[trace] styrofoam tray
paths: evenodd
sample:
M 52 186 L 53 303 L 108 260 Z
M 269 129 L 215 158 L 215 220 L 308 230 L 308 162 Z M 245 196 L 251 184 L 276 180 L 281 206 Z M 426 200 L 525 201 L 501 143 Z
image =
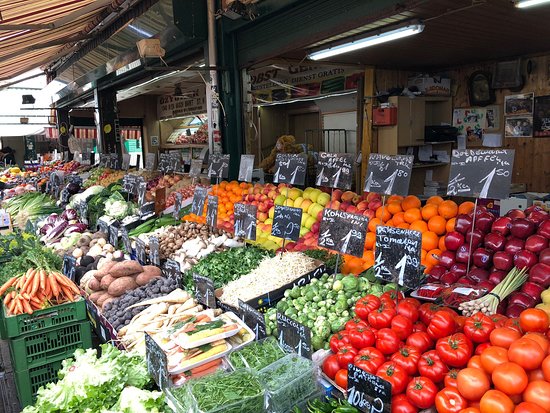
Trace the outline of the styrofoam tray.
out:
M 232 343 L 231 336 L 228 340 L 232 346 L 233 351 L 237 350 L 243 347 L 251 342 L 255 340 L 255 335 L 253 331 L 239 318 L 233 313 L 231 312 L 226 312 L 228 313 L 224 313 L 224 315 L 228 316 L 233 320 L 236 322 L 250 334 L 250 339 L 247 340 L 240 344 L 236 344 Z
M 175 333 L 170 335 L 170 339 L 182 348 L 185 349 L 190 349 L 198 347 L 212 342 L 231 337 L 235 335 L 240 331 L 240 327 L 244 327 L 243 323 L 236 319 L 232 317 L 230 318 L 237 324 L 238 328 L 222 333 L 212 336 L 204 338 L 204 339 L 192 342 L 192 343 L 182 339 Z M 215 317 L 212 321 L 217 321 L 220 317 Z
M 169 370 L 168 373 L 172 375 L 175 375 L 183 373 L 192 369 L 200 366 L 209 362 L 223 357 L 229 353 L 232 349 L 232 348 L 231 344 L 226 341 L 226 346 L 227 346 L 226 350 L 210 357 L 180 369 Z

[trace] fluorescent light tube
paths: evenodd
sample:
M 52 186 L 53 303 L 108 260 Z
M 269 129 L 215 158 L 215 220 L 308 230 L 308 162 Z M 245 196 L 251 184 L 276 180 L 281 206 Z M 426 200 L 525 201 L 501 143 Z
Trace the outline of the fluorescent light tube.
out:
M 414 24 L 367 37 L 317 51 L 309 53 L 308 57 L 312 60 L 319 60 L 346 53 L 398 39 L 420 33 L 424 30 L 425 24 Z
M 514 5 L 518 8 L 526 8 L 541 5 L 550 2 L 550 0 L 520 0 Z

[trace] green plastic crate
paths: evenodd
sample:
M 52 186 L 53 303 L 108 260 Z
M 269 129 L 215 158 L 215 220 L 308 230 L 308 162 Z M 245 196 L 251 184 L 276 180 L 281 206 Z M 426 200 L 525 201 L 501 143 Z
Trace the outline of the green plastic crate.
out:
M 13 339 L 9 341 L 12 363 L 14 370 L 21 371 L 51 362 L 55 360 L 71 357 L 76 349 L 81 348 L 90 348 L 92 345 L 91 330 L 91 326 L 88 320 L 70 325 L 54 328 L 42 330 Z
M 85 300 L 82 298 L 74 302 L 71 302 L 59 305 L 42 310 L 38 310 L 31 314 L 22 314 L 15 316 L 6 316 L 4 304 L 1 306 L 0 329 L 0 338 L 7 339 L 16 337 L 43 329 L 54 327 L 58 327 L 67 324 L 82 321 L 87 319 Z
M 15 378 L 17 390 L 17 394 L 21 405 L 23 407 L 33 404 L 36 398 L 36 395 L 39 388 L 51 382 L 58 382 L 58 372 L 61 368 L 63 359 L 60 360 L 40 366 L 32 368 L 28 370 L 19 371 L 15 371 Z

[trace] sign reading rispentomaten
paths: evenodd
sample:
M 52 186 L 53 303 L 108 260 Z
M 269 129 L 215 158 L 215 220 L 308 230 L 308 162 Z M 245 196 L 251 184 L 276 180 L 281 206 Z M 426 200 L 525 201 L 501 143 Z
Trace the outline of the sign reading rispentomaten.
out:
M 256 225 L 257 207 L 253 205 L 248 205 L 241 203 L 236 203 L 234 206 L 234 214 L 235 218 L 234 226 L 235 236 L 240 237 L 251 240 L 256 240 Z
M 230 154 L 211 154 L 209 157 L 209 163 L 208 176 L 217 178 L 222 179 L 227 179 L 229 170 Z
M 505 199 L 509 197 L 515 151 L 506 149 L 477 149 L 475 150 L 453 150 L 447 192 L 451 196 L 462 196 L 480 198 L 501 199 Z
M 415 289 L 423 282 L 420 272 L 420 266 L 422 243 L 422 235 L 419 231 L 379 225 L 376 229 L 376 236 L 375 245 L 376 253 L 374 269 L 376 276 L 390 282 L 397 282 L 400 286 L 404 286 Z
M 353 173 L 353 169 L 354 155 L 347 153 L 336 153 L 320 152 L 317 166 L 316 185 L 325 187 L 345 189 L 347 190 L 351 188 Z
M 240 163 L 238 179 L 239 181 L 252 182 L 252 174 L 254 166 L 254 161 L 255 155 L 241 155 L 241 159 Z
M 369 155 L 368 167 L 367 169 L 364 192 L 373 192 L 381 194 L 390 195 L 394 194 L 406 196 L 409 192 L 409 187 L 414 156 L 410 155 L 387 155 L 374 153 Z
M 276 155 L 273 182 L 276 183 L 285 183 L 299 186 L 304 185 L 307 168 L 307 154 L 284 154 L 280 153 Z
M 318 245 L 341 253 L 362 257 L 364 249 L 366 233 L 369 220 L 366 216 L 354 214 L 332 209 L 324 208 L 320 227 L 318 241 Z
M 391 384 L 387 381 L 375 375 L 369 373 L 353 364 L 348 364 L 348 382 L 347 389 L 348 393 L 347 400 L 351 405 L 366 413 L 391 413 Z
M 302 215 L 303 210 L 301 208 L 297 208 L 286 206 L 276 205 L 274 211 L 273 221 L 271 235 L 281 238 L 295 241 L 299 240 Z
M 277 325 L 279 345 L 288 353 L 294 352 L 303 357 L 311 359 L 313 351 L 312 352 L 311 337 L 311 332 L 309 328 L 287 316 L 284 314 L 277 312 Z

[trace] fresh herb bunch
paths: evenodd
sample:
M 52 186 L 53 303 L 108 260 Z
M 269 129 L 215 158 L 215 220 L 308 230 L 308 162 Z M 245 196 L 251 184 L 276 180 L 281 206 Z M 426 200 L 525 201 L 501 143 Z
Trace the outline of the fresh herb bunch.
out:
M 262 341 L 256 341 L 248 345 L 237 351 L 233 352 L 228 356 L 234 369 L 245 368 L 249 368 L 258 371 L 264 368 L 285 356 L 285 354 L 279 346 L 274 338 L 270 337 Z
M 335 268 L 338 257 L 338 254 L 332 253 L 326 250 L 316 249 L 312 249 L 310 250 L 306 250 L 302 253 L 311 258 L 319 260 L 324 262 L 327 269 L 332 271 Z M 341 266 L 343 262 L 343 257 L 340 255 L 339 264 Z M 336 271 L 339 272 L 340 268 Z

